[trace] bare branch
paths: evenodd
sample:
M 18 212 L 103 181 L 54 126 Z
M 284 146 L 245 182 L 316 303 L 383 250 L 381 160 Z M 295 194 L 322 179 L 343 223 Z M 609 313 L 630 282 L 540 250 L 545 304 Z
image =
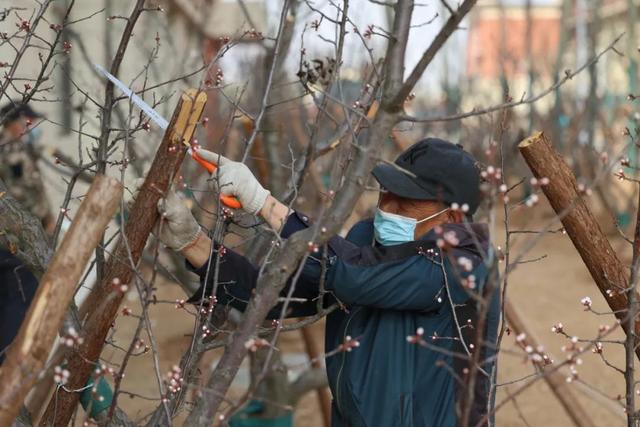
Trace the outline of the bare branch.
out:
M 396 104 L 401 104 L 409 95 L 413 88 L 420 78 L 437 53 L 448 39 L 457 29 L 459 24 L 475 4 L 478 0 L 465 0 L 458 8 L 455 12 L 447 5 L 446 1 L 442 0 L 452 14 L 425 52 L 408 77 L 401 88 L 396 95 L 392 102 Z

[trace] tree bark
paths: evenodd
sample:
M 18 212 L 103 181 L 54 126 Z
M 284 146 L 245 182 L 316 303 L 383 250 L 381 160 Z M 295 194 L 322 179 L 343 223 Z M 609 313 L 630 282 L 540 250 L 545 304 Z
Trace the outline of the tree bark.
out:
M 300 329 L 305 346 L 306 351 L 308 356 L 312 362 L 311 364 L 311 368 L 316 369 L 322 369 L 323 367 L 320 358 L 322 355 L 320 349 L 315 341 L 310 326 L 306 326 Z M 322 413 L 324 425 L 326 427 L 330 427 L 331 423 L 331 397 L 325 382 L 325 385 L 316 389 L 319 405 Z
M 328 390 L 328 379 L 325 367 L 312 367 L 303 372 L 290 386 L 290 404 L 295 407 L 303 397 L 309 392 L 313 390 Z M 330 405 L 329 408 L 328 421 L 323 416 L 324 426 L 331 426 L 330 414 Z M 329 406 L 330 404 L 330 395 L 329 397 Z
M 37 277 L 41 277 L 47 267 L 53 253 L 49 243 L 49 238 L 42 227 L 40 220 L 22 208 L 19 202 L 10 194 L 4 183 L 0 179 L 0 248 L 6 249 L 19 259 Z
M 60 326 L 75 292 L 75 288 L 91 255 L 103 232 L 115 212 L 122 195 L 122 185 L 116 180 L 101 176 L 95 180 L 59 248 L 54 255 L 41 281 L 36 294 L 17 337 L 10 348 L 0 374 L 0 425 L 8 425 L 15 419 L 26 395 L 38 378 L 44 366 Z
M 17 417 L 12 424 L 11 427 L 31 427 L 32 425 L 29 415 L 25 407 L 23 406 L 22 406 Z
M 548 177 L 550 183 L 541 188 L 559 218 L 595 282 L 612 311 L 621 322 L 626 334 L 630 333 L 626 320 L 628 309 L 626 292 L 629 286 L 628 270 L 619 259 L 595 218 L 583 199 L 572 171 L 542 132 L 538 132 L 520 143 L 518 147 L 526 162 L 536 178 Z M 635 319 L 635 335 L 640 334 L 640 323 Z M 636 341 L 636 356 L 640 358 L 640 350 Z
M 67 368 L 71 374 L 68 381 L 68 389 L 77 389 L 85 385 L 98 360 L 106 337 L 115 318 L 124 293 L 113 291 L 113 282 L 115 278 L 125 285 L 131 281 L 149 235 L 159 217 L 157 210 L 157 203 L 166 193 L 183 160 L 185 153 L 181 140 L 190 141 L 203 109 L 206 101 L 206 94 L 192 89 L 181 97 L 177 107 L 150 169 L 131 210 L 128 222 L 105 268 L 105 277 L 90 294 L 87 303 L 95 309 L 88 314 L 83 329 L 86 333 L 83 344 L 71 355 L 67 364 Z M 79 394 L 60 391 L 53 396 L 43 417 L 40 425 L 67 425 L 79 399 Z
M 288 378 L 288 369 L 282 359 L 280 352 L 269 355 L 269 347 L 264 347 L 249 355 L 250 363 L 251 388 L 255 390 L 251 399 L 262 400 L 264 405 L 263 409 L 260 413 L 252 415 L 251 418 L 264 419 L 275 419 L 289 415 L 293 416 L 289 398 L 290 384 Z M 265 340 L 272 341 L 273 334 L 265 336 Z
M 565 375 L 560 370 L 552 370 L 548 372 L 541 370 L 541 375 L 572 421 L 575 426 L 582 427 L 594 427 L 595 425 L 592 421 L 588 411 L 584 409 L 580 402 L 575 395 L 572 388 L 568 386 Z M 538 348 L 540 343 L 528 328 L 513 304 L 509 300 L 505 300 L 505 316 L 509 325 L 517 335 L 524 333 L 526 336 L 525 341 L 526 345 L 530 345 L 534 348 Z

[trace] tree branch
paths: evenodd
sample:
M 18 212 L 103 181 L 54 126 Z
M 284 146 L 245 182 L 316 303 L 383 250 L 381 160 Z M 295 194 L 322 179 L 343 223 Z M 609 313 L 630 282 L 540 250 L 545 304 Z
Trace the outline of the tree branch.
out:
M 185 422 L 185 426 L 199 426 L 210 425 L 242 361 L 247 353 L 246 342 L 254 335 L 257 328 L 264 320 L 270 308 L 276 304 L 280 292 L 289 277 L 311 246 L 324 244 L 331 236 L 336 234 L 352 210 L 378 157 L 378 152 L 396 123 L 405 99 L 396 95 L 401 88 L 404 68 L 403 64 L 413 8 L 413 1 L 402 1 L 395 5 L 395 16 L 393 28 L 393 36 L 389 41 L 385 64 L 385 75 L 387 79 L 384 83 L 381 106 L 373 121 L 372 127 L 359 144 L 353 146 L 354 158 L 345 172 L 346 179 L 328 211 L 313 227 L 295 234 L 280 246 L 273 249 L 272 255 L 258 279 L 255 295 L 250 301 L 239 326 L 232 334 L 221 359 L 208 381 L 193 410 Z
M 628 306 L 629 278 L 625 267 L 616 254 L 584 200 L 572 171 L 542 132 L 538 132 L 520 143 L 518 148 L 536 178 L 548 177 L 550 183 L 541 188 L 556 213 L 568 212 L 560 220 L 607 303 L 621 323 L 627 335 L 639 336 L 640 322 L 628 323 Z M 633 345 L 636 355 L 640 358 L 640 349 Z
M 6 249 L 18 258 L 36 277 L 40 277 L 46 269 L 53 252 L 49 244 L 49 239 L 42 227 L 40 220 L 30 213 L 26 211 L 14 197 L 10 195 L 4 183 L 0 178 L 0 247 Z
M 182 142 L 183 138 L 190 141 L 202 111 L 206 98 L 204 93 L 193 90 L 182 96 L 151 167 L 137 197 L 124 230 L 124 236 L 121 236 L 105 269 L 105 276 L 88 298 L 86 304 L 94 309 L 89 314 L 84 326 L 85 335 L 83 344 L 70 356 L 67 364 L 70 375 L 67 389 L 76 390 L 84 386 L 98 360 L 106 337 L 125 293 L 113 292 L 113 281 L 118 279 L 120 283 L 128 284 L 131 280 L 149 235 L 158 218 L 157 203 L 164 196 L 181 164 L 185 154 Z M 52 397 L 41 424 L 66 425 L 69 421 L 79 398 L 79 394 L 72 392 L 60 392 Z
M 459 7 L 456 12 L 452 14 L 425 52 L 408 77 L 396 95 L 392 102 L 401 105 L 409 95 L 411 91 L 435 56 L 451 35 L 457 30 L 460 23 L 478 0 L 465 0 Z
M 328 386 L 328 381 L 325 367 L 317 367 L 308 369 L 301 374 L 290 386 L 291 405 L 295 406 L 302 397 L 308 392 L 314 390 L 323 388 Z
M 60 325 L 64 318 L 68 305 L 72 301 L 76 285 L 81 276 L 93 250 L 98 243 L 104 230 L 118 206 L 122 193 L 122 185 L 112 178 L 98 177 L 91 187 L 62 243 L 54 255 L 39 285 L 38 289 L 17 337 L 9 349 L 6 360 L 0 373 L 0 425 L 8 425 L 17 415 L 23 399 L 36 381 L 43 368 Z

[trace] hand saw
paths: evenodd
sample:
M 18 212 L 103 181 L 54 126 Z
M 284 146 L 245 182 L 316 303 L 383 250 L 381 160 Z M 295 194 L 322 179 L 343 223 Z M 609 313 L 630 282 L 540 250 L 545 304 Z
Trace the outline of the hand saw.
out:
M 137 95 L 127 86 L 101 66 L 97 64 L 93 64 L 96 70 L 105 76 L 116 86 L 139 108 L 155 123 L 162 129 L 166 131 L 170 123 L 141 98 Z M 182 139 L 182 143 L 187 146 L 187 152 L 193 159 L 211 174 L 217 169 L 217 165 L 200 157 L 188 141 Z M 234 209 L 239 209 L 243 206 L 235 196 L 221 195 L 219 199 L 227 206 Z

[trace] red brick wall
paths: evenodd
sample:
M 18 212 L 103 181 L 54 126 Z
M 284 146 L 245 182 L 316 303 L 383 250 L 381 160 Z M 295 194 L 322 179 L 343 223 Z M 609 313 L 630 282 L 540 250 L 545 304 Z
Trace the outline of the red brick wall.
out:
M 467 54 L 467 77 L 498 78 L 501 72 L 501 61 L 500 42 L 502 21 L 498 18 L 490 17 L 476 17 L 471 24 L 469 35 Z M 559 39 L 559 18 L 534 18 L 532 22 L 532 54 L 536 64 L 536 72 L 547 75 L 551 70 L 556 58 Z M 522 74 L 526 74 L 526 19 L 506 17 L 504 21 L 505 31 L 505 46 L 504 65 L 508 79 Z

